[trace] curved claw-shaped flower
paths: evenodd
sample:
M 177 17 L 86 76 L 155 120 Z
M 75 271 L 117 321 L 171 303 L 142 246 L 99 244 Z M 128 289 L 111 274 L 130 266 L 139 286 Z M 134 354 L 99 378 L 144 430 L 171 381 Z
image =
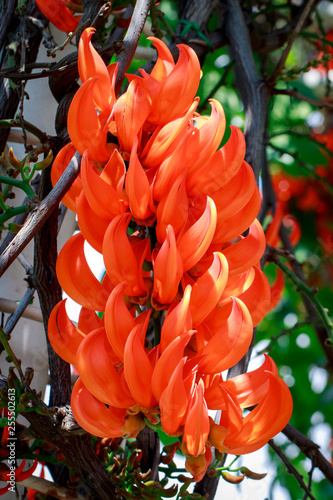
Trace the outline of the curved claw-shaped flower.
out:
M 154 250 L 152 257 L 154 273 L 154 284 L 152 300 L 155 304 L 163 306 L 164 305 L 173 302 L 177 294 L 180 281 L 183 274 L 183 265 L 181 257 L 177 247 L 173 228 L 170 224 L 166 230 L 166 238 L 157 254 Z
M 263 364 L 256 370 L 242 374 L 223 381 L 221 373 L 209 378 L 209 382 L 205 389 L 205 398 L 209 409 L 223 410 L 227 407 L 224 400 L 221 396 L 220 385 L 235 397 L 241 408 L 248 408 L 257 405 L 265 396 L 267 392 L 268 380 L 268 372 L 278 375 L 277 367 L 272 358 L 265 354 L 265 359 Z
M 155 406 L 157 402 L 152 392 L 151 383 L 153 371 L 153 367 L 151 361 L 145 351 L 144 347 L 145 333 L 147 325 L 136 325 L 132 330 L 127 339 L 124 352 L 124 368 L 125 378 L 131 393 L 136 402 L 144 409 L 148 409 Z
M 131 154 L 134 141 L 137 137 L 141 140 L 142 128 L 150 111 L 151 107 L 149 96 L 143 85 L 143 82 L 139 79 L 135 79 L 131 81 L 127 90 L 123 95 L 119 97 L 115 105 L 114 112 L 114 119 L 116 123 L 118 140 L 121 150 Z
M 98 80 L 94 86 L 92 94 L 95 106 L 102 111 L 109 105 L 112 107 L 116 99 L 114 88 L 114 81 L 112 82 L 110 77 L 110 73 L 101 57 L 92 45 L 91 41 L 92 35 L 96 32 L 95 28 L 89 27 L 84 30 L 80 37 L 78 53 L 78 69 L 80 78 L 83 83 L 89 79 L 97 76 Z M 112 73 L 115 78 L 118 64 L 114 64 Z
M 127 214 L 115 217 L 107 229 L 103 242 L 103 252 L 106 269 L 111 281 L 115 286 L 120 283 L 126 282 L 127 286 L 124 291 L 124 295 L 135 296 L 143 296 L 147 295 L 147 289 L 143 278 L 149 274 L 142 270 L 143 263 L 149 251 L 149 239 L 139 241 L 136 245 L 132 246 L 128 238 L 126 233 L 132 214 Z
M 116 408 L 111 406 L 107 406 L 90 393 L 90 392 L 85 386 L 80 378 L 78 378 L 73 387 L 71 398 L 71 408 L 75 419 L 80 426 L 88 432 L 99 437 L 119 437 L 125 424 L 126 408 Z
M 65 291 L 73 300 L 87 308 L 96 311 L 104 311 L 107 299 L 113 288 L 106 275 L 101 284 L 92 272 L 87 262 L 84 252 L 84 238 L 80 232 L 70 238 L 63 247 L 58 257 L 56 267 L 57 275 L 61 286 Z
M 187 414 L 184 427 L 183 440 L 183 450 L 185 444 L 185 453 L 189 455 L 196 456 L 203 454 L 205 450 L 205 445 L 209 434 L 210 426 L 207 405 L 204 396 L 204 385 L 201 378 L 197 384 L 195 384 L 192 399 L 189 404 L 189 408 Z
M 218 251 L 213 254 L 213 261 L 210 267 L 194 284 L 192 288 L 192 292 L 190 304 L 190 308 L 194 327 L 200 324 L 210 313 L 214 309 L 222 294 L 228 279 L 228 262 L 224 255 Z
M 113 351 L 108 340 L 104 329 L 102 328 L 92 332 L 85 337 L 78 350 L 76 358 L 76 364 L 81 380 L 88 390 L 98 399 L 104 403 L 119 408 L 126 408 L 135 405 L 135 401 L 131 395 L 125 381 L 122 377 L 120 372 L 116 368 L 120 361 Z
M 215 204 L 211 198 L 207 197 L 207 202 L 206 207 L 202 215 L 192 224 L 181 233 L 178 235 L 177 242 L 177 246 L 183 262 L 183 270 L 185 272 L 192 268 L 201 258 L 204 255 L 212 241 L 216 226 L 216 217 L 217 217 Z
M 244 272 L 254 265 L 258 263 L 264 252 L 266 244 L 265 235 L 261 225 L 256 218 L 251 226 L 248 235 L 236 243 L 224 249 L 223 252 L 229 263 L 229 272 L 230 276 Z
M 140 72 L 143 77 L 145 85 L 149 93 L 152 102 L 151 107 L 151 111 L 147 119 L 148 122 L 154 124 L 164 124 L 186 113 L 193 100 L 199 86 L 201 69 L 199 61 L 193 49 L 185 45 L 179 45 L 179 58 L 175 65 L 172 55 L 166 45 L 160 40 L 151 36 L 150 38 L 158 51 L 158 59 L 150 75 L 141 69 Z
M 186 286 L 183 297 L 179 303 L 175 302 L 169 308 L 166 315 L 161 331 L 160 348 L 162 354 L 169 344 L 183 333 L 192 330 L 192 321 L 190 309 L 191 286 Z
M 110 223 L 110 217 L 106 218 L 103 218 L 97 215 L 93 210 L 91 206 L 88 202 L 84 191 L 82 191 L 78 199 L 76 208 L 77 212 L 78 222 L 81 232 L 86 241 L 97 251 L 102 254 L 102 247 L 104 236 L 108 227 Z
M 271 303 L 271 292 L 268 280 L 264 273 L 259 268 L 254 266 L 250 271 L 248 279 L 244 285 L 244 291 L 236 296 L 246 305 L 246 306 L 250 313 L 254 327 L 258 325 L 261 320 L 263 319 L 270 309 Z
M 269 310 L 273 310 L 279 303 L 282 297 L 284 289 L 284 277 L 283 273 L 280 269 L 276 269 L 276 278 L 274 282 L 271 287 L 271 300 L 269 308 Z
M 76 355 L 79 347 L 85 336 L 83 332 L 72 323 L 67 314 L 65 309 L 66 299 L 64 299 L 57 304 L 53 309 L 50 315 L 48 323 L 48 338 L 53 348 L 58 355 L 67 362 L 74 365 L 76 364 Z
M 76 151 L 76 150 L 72 143 L 68 143 L 60 150 L 53 162 L 51 170 L 51 181 L 53 188 L 58 181 L 73 157 Z M 77 212 L 77 202 L 80 195 L 82 191 L 82 187 L 81 176 L 79 175 L 75 180 L 67 192 L 61 200 L 64 205 L 68 208 L 74 212 Z
M 142 164 L 147 168 L 154 168 L 159 166 L 162 162 L 164 160 L 170 156 L 182 139 L 187 129 L 195 111 L 199 103 L 199 98 L 195 98 L 185 115 L 175 119 L 162 126 L 157 127 L 142 151 L 140 157 Z
M 129 165 L 126 177 L 125 186 L 126 191 L 129 201 L 129 207 L 132 214 L 137 220 L 144 220 L 154 215 L 155 212 L 151 188 L 146 174 L 138 158 L 137 152 L 138 141 L 136 137 L 134 140 L 130 158 Z
M 93 97 L 94 88 L 98 80 L 96 76 L 85 81 L 77 91 L 72 101 L 69 109 L 67 122 L 69 135 L 74 146 L 81 155 L 88 149 L 89 158 L 94 161 L 103 162 L 108 160 L 111 153 L 107 146 L 107 128 L 101 119 L 103 115 L 97 115 L 94 104 Z
M 36 0 L 36 4 L 39 10 L 51 21 L 54 26 L 61 31 L 69 33 L 70 32 L 75 31 L 79 23 L 80 18 L 74 16 L 70 9 L 66 6 L 64 0 Z
M 260 403 L 244 418 L 241 430 L 234 437 L 230 436 L 225 437 L 224 445 L 228 448 L 228 452 L 237 455 L 253 452 L 260 448 L 285 427 L 290 419 L 292 411 L 292 398 L 289 389 L 283 380 L 277 376 L 268 371 L 268 377 L 269 383 L 267 393 Z
M 191 189 L 192 195 L 202 193 L 210 196 L 219 189 L 232 180 L 237 173 L 243 162 L 246 149 L 244 135 L 238 127 L 231 126 L 231 134 L 229 139 L 223 147 L 216 151 L 209 161 L 209 169 L 206 163 L 191 174 L 191 183 L 189 180 L 188 185 Z
M 183 332 L 171 342 L 161 355 L 157 362 L 153 372 L 151 385 L 153 393 L 156 399 L 159 400 L 160 396 L 167 386 L 172 375 L 179 363 L 184 356 L 184 350 L 194 332 L 194 330 Z
M 159 242 L 161 243 L 165 240 L 166 234 L 166 227 L 170 224 L 173 228 L 176 235 L 184 226 L 188 216 L 188 207 L 189 203 L 186 190 L 185 183 L 186 172 L 183 172 L 173 184 L 170 190 L 163 198 L 158 205 L 156 213 L 157 222 L 156 229 L 156 235 Z
M 111 220 L 115 216 L 126 212 L 129 203 L 123 199 L 123 186 L 126 172 L 124 162 L 118 151 L 115 149 L 106 165 L 99 174 L 93 164 L 89 158 L 87 149 L 83 154 L 81 162 L 81 172 L 82 184 L 86 198 L 89 204 L 98 217 Z
M 261 201 L 259 190 L 255 188 L 252 196 L 247 204 L 238 212 L 227 219 L 218 221 L 217 224 L 213 240 L 214 244 L 227 242 L 237 237 L 249 228 L 249 227 L 259 212 Z
M 224 220 L 239 212 L 242 208 L 248 204 L 252 197 L 255 189 L 257 189 L 255 181 L 255 177 L 252 169 L 248 163 L 244 161 L 235 176 L 226 184 L 218 190 L 214 192 L 211 196 L 215 203 L 217 210 L 217 224 L 221 223 L 223 225 Z
M 203 373 L 216 373 L 224 371 L 234 365 L 243 357 L 250 346 L 253 334 L 253 329 L 251 317 L 245 305 L 238 298 L 232 298 L 232 302 L 219 309 L 216 309 L 215 313 L 205 323 L 210 329 L 213 335 L 203 348 L 199 353 L 207 355 L 203 361 L 199 364 L 199 371 Z

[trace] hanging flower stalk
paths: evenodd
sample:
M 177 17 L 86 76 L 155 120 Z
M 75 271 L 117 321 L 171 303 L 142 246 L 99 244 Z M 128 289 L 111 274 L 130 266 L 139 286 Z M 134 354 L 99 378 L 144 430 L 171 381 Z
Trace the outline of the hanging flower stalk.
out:
M 242 359 L 251 344 L 254 326 L 260 322 L 271 306 L 270 287 L 259 265 L 266 243 L 262 227 L 257 220 L 260 198 L 251 167 L 244 161 L 245 143 L 242 132 L 234 126 L 227 144 L 219 149 L 225 130 L 225 117 L 220 103 L 211 99 L 211 116 L 202 116 L 196 111 L 199 101 L 196 97 L 201 72 L 197 56 L 190 47 L 180 44 L 177 64 L 164 43 L 155 37 L 151 39 L 159 54 L 151 75 L 140 69 L 141 76 L 128 75 L 129 87 L 119 99 L 114 92 L 117 64 L 106 66 L 91 44 L 94 29 L 87 28 L 80 39 L 78 65 L 82 85 L 73 99 L 68 115 L 68 129 L 72 143 L 61 151 L 54 162 L 52 177 L 54 184 L 76 150 L 82 155 L 81 174 L 62 201 L 76 212 L 81 232 L 70 238 L 61 251 L 57 263 L 57 275 L 64 291 L 82 307 L 77 327 L 68 319 L 64 300 L 54 308 L 49 321 L 49 338 L 54 349 L 62 358 L 76 366 L 79 374 L 72 393 L 71 406 L 77 422 L 90 433 L 103 437 L 135 437 L 146 424 L 160 426 L 168 435 L 179 437 L 187 468 L 197 481 L 202 478 L 211 460 L 211 449 L 239 455 L 257 450 L 286 425 L 292 412 L 292 399 L 288 388 L 278 375 L 276 365 L 268 355 L 258 370 L 225 380 L 221 374 Z M 106 272 L 102 282 L 98 281 L 88 266 L 84 251 L 85 241 L 103 255 Z M 216 423 L 209 416 L 208 410 L 221 410 L 221 419 Z

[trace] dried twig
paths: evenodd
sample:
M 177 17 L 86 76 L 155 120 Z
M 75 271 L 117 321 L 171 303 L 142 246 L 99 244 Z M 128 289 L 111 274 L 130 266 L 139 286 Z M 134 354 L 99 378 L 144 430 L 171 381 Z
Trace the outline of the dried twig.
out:
M 135 54 L 135 51 L 139 41 L 150 8 L 151 0 L 137 0 L 129 27 L 123 42 L 124 42 L 123 48 L 117 59 L 119 65 L 116 82 L 116 95 L 118 94 L 123 81 L 125 77 L 125 74 L 128 69 Z
M 268 81 L 268 83 L 273 84 L 275 83 L 282 70 L 286 60 L 293 45 L 304 23 L 310 12 L 315 0 L 308 0 L 308 2 L 299 18 L 299 19 L 292 34 L 288 40 L 287 44 L 281 55 L 280 59 L 277 64 L 273 72 Z
M 303 477 L 292 464 L 285 455 L 280 447 L 275 444 L 273 439 L 269 440 L 269 444 L 271 447 L 280 458 L 285 465 L 289 473 L 293 475 L 296 479 L 301 487 L 306 493 L 308 497 L 312 500 L 316 500 L 314 496 L 312 494 L 308 487 L 303 480 Z
M 333 109 L 333 104 L 328 102 L 321 101 L 313 99 L 298 92 L 297 89 L 293 88 L 294 89 L 274 89 L 274 94 L 279 95 L 286 95 L 295 98 L 295 99 L 307 102 L 310 104 L 319 108 L 323 108 L 325 107 L 329 109 Z
M 23 481 L 19 481 L 17 484 L 37 491 L 53 498 L 61 500 L 86 500 L 86 497 L 72 490 L 70 490 L 60 485 L 42 478 L 31 476 Z

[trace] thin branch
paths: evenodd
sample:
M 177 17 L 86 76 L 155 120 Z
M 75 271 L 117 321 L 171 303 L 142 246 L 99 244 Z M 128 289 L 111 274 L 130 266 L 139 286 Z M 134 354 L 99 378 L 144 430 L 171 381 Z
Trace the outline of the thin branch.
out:
M 31 476 L 23 481 L 18 481 L 17 484 L 33 490 L 35 490 L 48 496 L 61 500 L 86 500 L 86 497 L 78 493 L 71 489 L 70 490 L 60 485 L 42 478 Z
M 35 288 L 28 288 L 28 290 L 26 291 L 24 296 L 20 302 L 15 310 L 15 311 L 8 319 L 6 323 L 4 328 L 4 332 L 8 335 L 10 335 L 19 320 L 23 314 L 28 305 L 31 301 L 33 298 L 35 292 Z
M 274 89 L 274 94 L 279 95 L 286 95 L 295 98 L 295 99 L 307 102 L 310 104 L 319 108 L 324 108 L 333 109 L 333 104 L 313 99 L 302 94 L 298 92 L 296 88 L 292 88 L 294 89 Z
M 17 234 L 10 243 L 4 252 L 0 257 L 0 278 L 19 254 L 33 238 L 58 205 L 60 201 L 71 185 L 79 174 L 81 155 L 78 153 L 75 154 L 65 171 L 56 185 L 45 199 L 41 202 L 39 206 L 34 212 L 30 213 L 24 226 Z
M 316 0 L 309 0 L 302 13 L 299 18 L 294 30 L 288 41 L 287 45 L 283 51 L 279 61 L 268 81 L 270 84 L 274 84 L 279 76 L 295 40 L 297 37 L 304 23 L 310 12 L 312 7 Z
M 123 48 L 118 57 L 117 56 L 117 61 L 119 64 L 116 82 L 116 86 L 115 90 L 117 96 L 125 77 L 125 74 L 128 69 L 135 54 L 135 51 L 142 33 L 151 4 L 151 0 L 137 0 L 133 13 L 129 28 L 123 41 Z
M 279 446 L 277 446 L 274 442 L 272 438 L 268 443 L 275 452 L 280 458 L 285 465 L 289 473 L 293 475 L 296 479 L 298 482 L 300 486 L 306 493 L 308 497 L 312 500 L 316 500 L 314 496 L 312 494 L 308 487 L 303 480 L 303 477 L 292 464 L 288 459 Z
M 320 302 L 316 296 L 318 290 L 309 288 L 302 279 L 297 276 L 289 267 L 285 265 L 282 261 L 275 253 L 271 254 L 271 259 L 296 286 L 298 290 L 299 290 L 308 297 L 311 301 L 316 309 L 318 315 L 324 323 L 327 333 L 327 334 L 333 346 L 333 324 L 328 314 L 326 309 L 322 306 Z
M 292 442 L 297 445 L 304 454 L 305 455 L 312 460 L 314 459 L 317 467 L 325 476 L 329 482 L 333 484 L 333 469 L 332 465 L 322 454 L 319 449 L 319 446 L 311 440 L 305 436 L 298 430 L 289 424 L 282 431 L 288 438 Z
M 36 321 L 41 322 L 43 322 L 43 320 L 40 309 L 36 306 L 28 305 L 25 309 L 22 314 L 22 317 Z M 14 313 L 17 308 L 18 304 L 17 301 L 3 298 L 0 298 L 0 311 L 5 313 L 12 314 Z

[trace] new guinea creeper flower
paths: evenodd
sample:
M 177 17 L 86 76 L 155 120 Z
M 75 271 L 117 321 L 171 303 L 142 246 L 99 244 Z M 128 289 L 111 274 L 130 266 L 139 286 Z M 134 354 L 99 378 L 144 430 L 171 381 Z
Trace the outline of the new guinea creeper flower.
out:
M 245 140 L 241 131 L 232 126 L 229 140 L 220 148 L 225 129 L 225 118 L 221 105 L 212 99 L 210 116 L 202 116 L 196 111 L 200 100 L 195 97 L 200 79 L 200 64 L 191 47 L 180 45 L 176 64 L 166 44 L 155 38 L 151 39 L 158 51 L 158 58 L 150 75 L 141 69 L 141 76 L 128 76 L 130 84 L 120 98 L 114 94 L 116 65 L 106 66 L 90 41 L 95 30 L 88 28 L 81 37 L 78 60 L 82 84 L 70 105 L 68 128 L 72 144 L 61 151 L 55 161 L 53 177 L 55 183 L 75 150 L 82 154 L 80 181 L 72 187 L 64 201 L 77 213 L 80 232 L 69 239 L 59 254 L 57 265 L 58 279 L 64 291 L 82 307 L 77 327 L 68 318 L 64 302 L 60 302 L 52 311 L 49 322 L 49 339 L 55 350 L 62 358 L 76 366 L 79 377 L 74 386 L 71 401 L 74 417 L 85 430 L 100 437 L 135 437 L 146 424 L 160 426 L 168 435 L 180 437 L 187 470 L 199 481 L 210 464 L 213 446 L 221 452 L 243 454 L 260 448 L 287 424 L 293 408 L 289 388 L 278 375 L 274 362 L 267 355 L 262 367 L 226 381 L 221 374 L 236 364 L 247 353 L 253 338 L 253 327 L 261 321 L 272 305 L 270 286 L 259 265 L 266 243 L 264 231 L 256 218 L 260 207 L 260 196 L 251 167 L 245 160 Z M 85 256 L 85 241 L 104 257 L 105 274 L 101 282 L 93 275 Z M 221 417 L 217 423 L 209 417 L 208 410 L 221 410 Z
M 80 17 L 75 17 L 70 9 L 66 5 L 68 2 L 65 0 L 36 0 L 36 4 L 39 9 L 44 15 L 46 17 L 61 31 L 68 32 L 74 31 L 77 27 L 79 23 Z

